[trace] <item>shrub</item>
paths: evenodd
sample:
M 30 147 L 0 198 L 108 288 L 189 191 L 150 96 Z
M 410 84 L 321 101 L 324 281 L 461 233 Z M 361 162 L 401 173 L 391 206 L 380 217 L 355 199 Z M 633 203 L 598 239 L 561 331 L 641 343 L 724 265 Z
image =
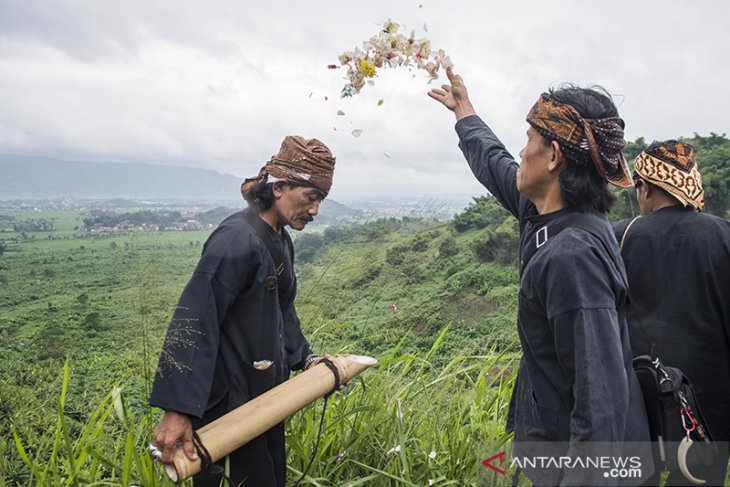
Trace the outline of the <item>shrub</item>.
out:
M 374 280 L 380 273 L 382 269 L 382 265 L 380 263 L 369 261 L 364 266 L 362 274 L 353 281 L 352 286 L 355 287 L 360 287 L 366 285 Z
M 301 263 L 311 262 L 321 250 L 324 246 L 325 240 L 322 235 L 315 233 L 304 233 L 297 238 L 294 242 L 295 253 L 297 262 L 303 262 Z
M 454 274 L 447 278 L 445 285 L 447 290 L 453 293 L 471 292 L 476 293 L 484 287 L 485 283 L 489 281 L 489 274 L 488 269 L 482 266 L 471 266 Z
M 455 215 L 453 219 L 454 228 L 459 232 L 463 232 L 472 229 L 481 229 L 486 227 L 500 224 L 506 220 L 511 216 L 509 212 L 503 208 L 496 198 L 489 196 L 473 197 L 473 202 L 461 213 Z
M 396 245 L 389 248 L 386 252 L 386 262 L 391 265 L 396 266 L 402 265 L 406 260 L 408 248 L 403 245 Z
M 515 262 L 518 253 L 519 239 L 519 233 L 514 227 L 514 222 L 506 221 L 494 229 L 490 228 L 483 231 L 480 238 L 473 243 L 473 249 L 478 258 L 484 262 L 491 262 L 495 261 L 504 264 L 511 264 Z
M 449 234 L 446 238 L 443 239 L 439 245 L 439 257 L 446 258 L 458 254 L 459 250 L 456 240 L 453 235 Z
M 410 244 L 411 248 L 414 252 L 424 252 L 428 247 L 429 238 L 423 233 L 417 235 L 412 239 Z

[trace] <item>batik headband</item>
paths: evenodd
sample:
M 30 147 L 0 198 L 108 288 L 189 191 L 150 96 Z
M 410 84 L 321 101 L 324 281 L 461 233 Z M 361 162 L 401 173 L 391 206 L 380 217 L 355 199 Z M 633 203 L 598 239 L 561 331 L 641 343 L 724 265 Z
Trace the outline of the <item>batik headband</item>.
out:
M 704 209 L 704 193 L 701 175 L 694 160 L 694 150 L 691 145 L 673 140 L 654 144 L 648 149 L 640 153 L 634 161 L 635 170 L 638 176 L 667 191 L 685 206 L 691 206 L 699 210 Z
M 245 180 L 240 189 L 244 198 L 254 185 L 263 182 L 271 182 L 275 179 L 309 185 L 321 191 L 325 197 L 329 192 L 332 185 L 335 162 L 335 158 L 325 144 L 316 139 L 305 139 L 299 136 L 286 136 L 278 153 L 262 168 L 257 176 Z
M 527 122 L 546 138 L 557 141 L 568 156 L 580 163 L 593 163 L 601 176 L 609 182 L 619 187 L 631 187 L 632 183 L 627 163 L 621 151 L 625 147 L 623 119 L 617 117 L 594 119 L 586 119 L 571 105 L 562 103 L 552 98 L 550 94 L 543 93 L 527 115 Z

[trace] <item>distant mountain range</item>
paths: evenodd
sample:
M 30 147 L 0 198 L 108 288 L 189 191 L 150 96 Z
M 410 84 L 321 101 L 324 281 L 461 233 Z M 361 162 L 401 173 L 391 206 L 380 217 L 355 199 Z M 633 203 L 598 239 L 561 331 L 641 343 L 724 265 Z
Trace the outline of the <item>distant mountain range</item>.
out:
M 5 155 L 0 154 L 0 200 L 70 198 L 104 200 L 110 205 L 120 208 L 140 206 L 133 201 L 142 199 L 211 202 L 230 207 L 241 207 L 245 206 L 239 191 L 242 178 L 206 169 L 136 163 L 94 163 L 62 160 L 44 157 Z M 348 207 L 330 199 L 326 199 L 316 220 L 318 224 L 334 224 L 354 221 L 362 218 L 362 212 Z
M 238 188 L 243 180 L 235 176 L 205 169 L 136 163 L 95 163 L 60 160 L 44 157 L 0 155 L 0 199 L 17 198 L 44 198 L 67 197 L 96 198 L 161 198 L 223 200 L 240 198 Z

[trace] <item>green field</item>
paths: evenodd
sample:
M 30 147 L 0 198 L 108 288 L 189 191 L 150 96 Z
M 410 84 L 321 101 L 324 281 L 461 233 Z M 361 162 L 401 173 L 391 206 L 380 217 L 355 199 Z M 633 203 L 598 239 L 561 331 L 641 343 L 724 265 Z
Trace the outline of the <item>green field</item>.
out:
M 492 198 L 481 198 L 448 223 L 405 217 L 305 232 L 295 236 L 299 290 L 296 304 L 305 334 L 317 353 L 354 352 L 378 357 L 379 363 L 330 399 L 314 464 L 302 485 L 331 486 L 420 486 L 509 485 L 509 477 L 490 473 L 480 464 L 510 440 L 503 429 L 519 351 L 516 329 L 518 274 L 515 263 L 518 235 L 516 224 Z M 28 232 L 18 241 L 19 232 L 0 231 L 0 396 L 0 485 L 170 485 L 159 465 L 153 465 L 145 451 L 161 411 L 149 411 L 147 399 L 162 340 L 179 295 L 194 268 L 208 232 L 145 232 L 125 234 L 94 234 L 74 229 L 82 215 L 71 212 L 34 212 L 0 215 L 0 230 L 7 230 L 10 219 L 54 219 L 55 232 Z M 294 481 L 312 456 L 324 403 L 319 400 L 287 421 L 289 484 Z M 613 218 L 631 215 L 626 192 Z M 728 180 L 717 177 L 706 184 L 709 194 Z M 730 211 L 727 197 L 717 208 L 719 214 Z M 713 175 L 727 167 L 716 165 Z
M 312 485 L 427 485 L 476 484 L 481 453 L 473 449 L 484 441 L 506 441 L 502 428 L 514 356 L 514 270 L 496 263 L 483 263 L 467 279 L 459 279 L 460 255 L 443 256 L 443 240 L 468 249 L 479 232 L 468 232 L 455 239 L 451 225 L 417 220 L 392 222 L 369 224 L 333 238 L 328 232 L 313 232 L 309 235 L 332 239 L 314 249 L 297 245 L 304 258 L 298 266 L 300 289 L 297 304 L 306 334 L 317 351 L 362 353 L 378 357 L 382 363 L 331 400 L 316 461 L 305 483 Z M 70 213 L 51 213 L 58 225 L 56 232 L 25 233 L 32 241 L 8 242 L 0 259 L 0 337 L 2 345 L 0 399 L 0 468 L 6 485 L 95 483 L 156 485 L 166 483 L 161 468 L 150 465 L 144 451 L 159 413 L 148 409 L 146 399 L 164 333 L 176 301 L 197 260 L 208 232 L 171 232 L 102 236 L 72 230 L 79 220 Z M 292 477 L 310 459 L 321 402 L 300 412 L 288 423 L 289 463 Z M 466 293 L 465 286 L 493 274 L 499 283 L 493 290 L 485 283 Z M 495 319 L 508 330 L 488 337 Z M 116 401 L 108 394 L 119 386 L 123 391 Z M 400 444 L 400 452 L 387 453 Z M 68 376 L 63 380 L 66 360 Z

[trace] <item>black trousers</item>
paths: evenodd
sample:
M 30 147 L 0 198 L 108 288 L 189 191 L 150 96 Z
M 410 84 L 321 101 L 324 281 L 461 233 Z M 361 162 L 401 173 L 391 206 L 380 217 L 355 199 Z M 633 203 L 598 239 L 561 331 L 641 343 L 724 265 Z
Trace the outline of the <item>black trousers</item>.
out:
M 230 468 L 229 482 L 221 473 L 215 473 L 212 467 L 194 476 L 193 481 L 195 487 L 284 487 L 286 480 L 286 462 L 284 424 L 281 423 L 232 453 L 228 456 Z M 225 469 L 226 459 L 215 462 L 221 469 Z

